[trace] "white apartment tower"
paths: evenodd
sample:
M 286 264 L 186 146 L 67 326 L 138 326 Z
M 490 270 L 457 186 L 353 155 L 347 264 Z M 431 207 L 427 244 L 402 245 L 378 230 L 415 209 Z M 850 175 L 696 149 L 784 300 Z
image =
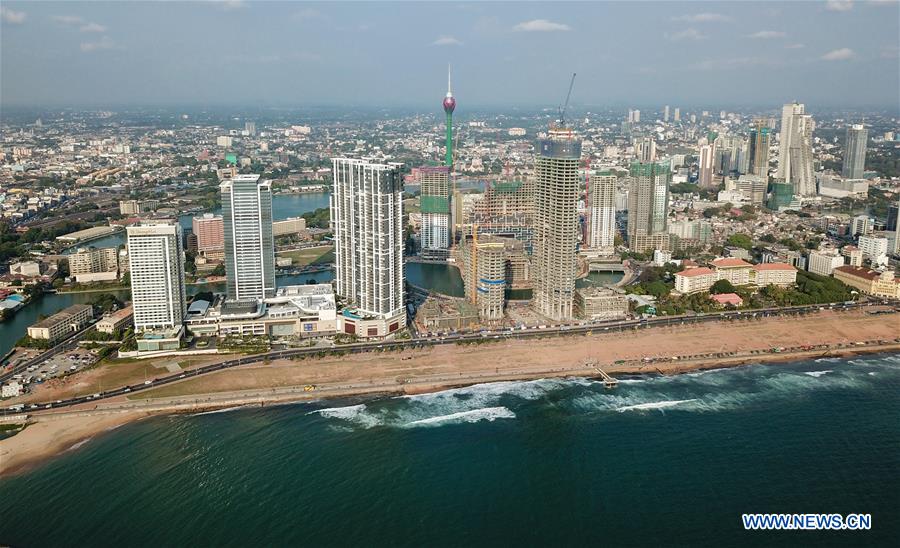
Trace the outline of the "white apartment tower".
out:
M 550 130 L 548 138 L 539 142 L 539 149 L 535 164 L 535 211 L 533 269 L 534 279 L 534 295 L 533 304 L 540 313 L 554 320 L 566 320 L 574 317 L 573 304 L 576 273 L 576 247 L 578 239 L 578 215 L 576 206 L 579 196 L 579 186 L 578 167 L 581 155 L 581 142 L 573 130 L 565 128 L 555 128 Z
M 612 250 L 614 246 L 615 230 L 615 208 L 617 177 L 608 172 L 604 172 L 590 177 L 587 192 L 588 231 L 587 243 L 589 248 Z
M 405 319 L 404 300 L 402 185 L 399 163 L 381 164 L 362 159 L 332 158 L 334 185 L 330 203 L 332 227 L 334 235 L 337 293 L 345 298 L 348 304 L 357 308 L 360 315 L 368 315 L 386 319 L 399 316 Z
M 812 135 L 815 125 L 812 116 L 805 114 L 805 105 L 796 102 L 784 105 L 782 116 L 779 150 L 779 163 L 776 177 L 781 178 L 793 185 L 794 195 L 801 197 L 815 196 L 816 192 L 816 186 L 813 168 L 812 143 Z
M 255 301 L 274 296 L 275 292 L 274 253 L 271 182 L 267 180 L 260 181 L 259 174 L 236 175 L 220 184 L 223 214 L 227 299 L 231 301 Z
M 130 272 L 134 323 L 136 331 L 161 330 L 180 328 L 186 312 L 186 299 L 182 239 L 182 231 L 179 224 L 159 223 L 133 226 L 127 227 L 127 246 L 130 265 Z

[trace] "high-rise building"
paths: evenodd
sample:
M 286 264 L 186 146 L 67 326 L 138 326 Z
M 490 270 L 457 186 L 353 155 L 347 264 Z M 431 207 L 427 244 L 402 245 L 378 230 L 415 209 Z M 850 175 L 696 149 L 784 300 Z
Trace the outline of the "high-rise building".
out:
M 540 313 L 555 320 L 571 319 L 573 315 L 573 302 L 576 273 L 576 249 L 578 237 L 578 215 L 576 206 L 579 195 L 579 186 L 578 168 L 581 155 L 581 141 L 573 130 L 563 127 L 551 128 L 548 138 L 539 142 L 539 149 L 535 164 L 535 216 L 533 269 L 534 281 L 533 304 Z
M 438 166 L 436 167 L 421 167 L 417 172 L 417 177 L 420 185 L 421 229 L 421 248 L 423 257 L 431 259 L 446 259 L 448 255 L 451 241 L 450 234 L 450 166 Z
M 635 123 L 639 123 L 641 114 L 640 110 L 634 110 L 633 113 L 633 122 Z
M 177 223 L 153 223 L 127 227 L 127 245 L 130 268 L 130 276 L 135 330 L 142 331 L 180 329 L 186 312 L 186 298 L 181 226 Z
M 272 216 L 272 189 L 270 180 L 261 180 L 258 174 L 238 175 L 222 182 L 220 186 L 222 200 L 226 277 L 226 296 L 229 301 L 255 301 L 274 296 L 275 290 L 273 221 Z
M 479 316 L 482 320 L 491 321 L 502 320 L 504 313 L 505 292 L 507 276 L 506 243 L 510 239 L 486 235 L 476 235 L 463 237 L 460 248 L 460 259 L 466 295 L 478 308 Z
M 629 191 L 628 221 L 627 230 L 630 246 L 638 236 L 648 236 L 666 232 L 667 222 L 669 191 L 669 184 L 671 177 L 671 172 L 667 162 L 653 163 L 642 163 L 636 162 L 631 165 L 630 171 L 631 183 Z
M 850 179 L 862 179 L 864 175 L 868 132 L 864 126 L 859 124 L 854 124 L 847 128 L 845 149 L 842 170 L 842 177 Z
M 652 162 L 656 160 L 656 144 L 652 137 L 642 137 L 633 139 L 633 144 L 635 151 L 635 155 L 638 161 L 643 162 Z
M 405 325 L 403 251 L 402 184 L 399 164 L 380 164 L 361 159 L 332 158 L 334 183 L 331 199 L 331 216 L 334 234 L 337 293 L 345 298 L 350 305 L 357 308 L 361 316 L 372 316 L 384 319 L 397 318 L 400 325 Z
M 587 192 L 587 243 L 589 248 L 612 250 L 614 246 L 615 232 L 615 205 L 617 178 L 609 172 L 604 172 L 589 177 Z
M 500 181 L 487 184 L 483 196 L 472 203 L 470 219 L 472 224 L 476 225 L 478 234 L 492 234 L 512 237 L 522 242 L 528 253 L 533 252 L 533 224 L 535 203 L 534 198 L 534 181 L 530 176 L 520 180 Z M 459 205 L 463 205 L 466 196 L 473 195 L 464 195 L 460 197 Z
M 816 186 L 813 168 L 812 143 L 812 133 L 814 129 L 814 121 L 810 115 L 805 114 L 805 105 L 798 103 L 790 103 L 783 106 L 780 139 L 777 178 L 783 179 L 793 185 L 793 195 L 800 197 L 814 196 L 816 192 Z
M 663 120 L 664 122 L 668 122 L 669 121 L 670 113 L 670 109 L 669 105 L 665 105 L 664 110 Z
M 250 136 L 255 136 L 256 134 L 256 125 L 254 121 L 246 121 L 245 124 L 245 132 Z
M 448 91 L 442 103 L 443 108 L 445 112 L 446 118 L 445 151 L 445 165 L 452 171 L 453 160 L 452 139 L 452 116 L 456 106 L 456 101 L 452 94 L 451 87 L 451 81 L 450 68 L 448 65 Z
M 715 186 L 713 181 L 715 150 L 715 142 L 707 143 L 704 139 L 701 143 L 699 149 L 699 162 L 698 183 L 701 188 L 711 188 Z
M 674 110 L 674 114 L 673 118 L 674 122 L 680 122 L 681 117 L 680 112 L 680 108 L 676 107 Z
M 196 237 L 197 251 L 207 257 L 221 259 L 224 255 L 224 224 L 222 215 L 215 215 L 208 213 L 198 217 L 192 217 L 192 232 Z
M 769 151 L 771 143 L 771 133 L 766 120 L 758 119 L 754 121 L 750 134 L 750 155 L 749 168 L 751 174 L 767 177 L 769 168 Z

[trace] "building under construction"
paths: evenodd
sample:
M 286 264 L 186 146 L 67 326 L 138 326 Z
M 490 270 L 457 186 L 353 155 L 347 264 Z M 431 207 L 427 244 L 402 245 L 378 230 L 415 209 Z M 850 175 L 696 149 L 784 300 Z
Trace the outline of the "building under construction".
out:
M 554 320 L 567 320 L 573 318 L 573 302 L 576 274 L 576 250 L 578 239 L 578 214 L 576 205 L 579 198 L 580 186 L 578 171 L 581 154 L 581 142 L 574 131 L 562 125 L 550 130 L 548 138 L 539 142 L 539 149 L 535 164 L 535 206 L 533 270 L 534 278 L 534 296 L 533 305 L 538 312 Z
M 477 225 L 479 234 L 487 234 L 515 238 L 523 243 L 528 253 L 533 252 L 534 188 L 534 181 L 528 177 L 525 181 L 505 181 L 489 183 L 482 197 L 474 203 L 468 224 Z
M 461 272 L 467 297 L 477 308 L 481 321 L 495 321 L 503 319 L 506 281 L 505 239 L 487 235 L 481 236 L 476 235 L 465 237 L 461 243 L 459 257 L 461 264 Z
M 431 166 L 418 168 L 415 173 L 420 186 L 421 224 L 421 253 L 423 258 L 440 260 L 444 260 L 448 257 L 451 240 L 450 239 L 450 166 Z

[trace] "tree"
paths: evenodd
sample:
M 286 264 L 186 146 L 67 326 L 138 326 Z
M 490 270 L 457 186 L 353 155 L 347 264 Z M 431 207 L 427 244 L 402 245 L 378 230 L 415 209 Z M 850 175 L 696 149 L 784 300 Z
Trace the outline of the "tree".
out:
M 214 276 L 223 276 L 226 274 L 225 269 L 224 263 L 220 263 L 215 267 L 211 273 Z
M 752 249 L 753 243 L 751 237 L 745 234 L 738 233 L 730 235 L 727 240 L 728 245 L 742 248 L 748 250 Z
M 723 279 L 715 282 L 710 289 L 710 293 L 715 294 L 735 293 L 735 287 L 727 280 Z

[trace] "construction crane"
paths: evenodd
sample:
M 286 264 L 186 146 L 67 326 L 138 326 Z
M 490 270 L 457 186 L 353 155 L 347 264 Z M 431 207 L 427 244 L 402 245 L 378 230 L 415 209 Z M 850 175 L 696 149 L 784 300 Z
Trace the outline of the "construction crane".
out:
M 573 73 L 567 95 L 564 105 L 560 111 L 560 127 L 565 129 L 565 116 L 570 99 L 575 79 L 577 73 Z

